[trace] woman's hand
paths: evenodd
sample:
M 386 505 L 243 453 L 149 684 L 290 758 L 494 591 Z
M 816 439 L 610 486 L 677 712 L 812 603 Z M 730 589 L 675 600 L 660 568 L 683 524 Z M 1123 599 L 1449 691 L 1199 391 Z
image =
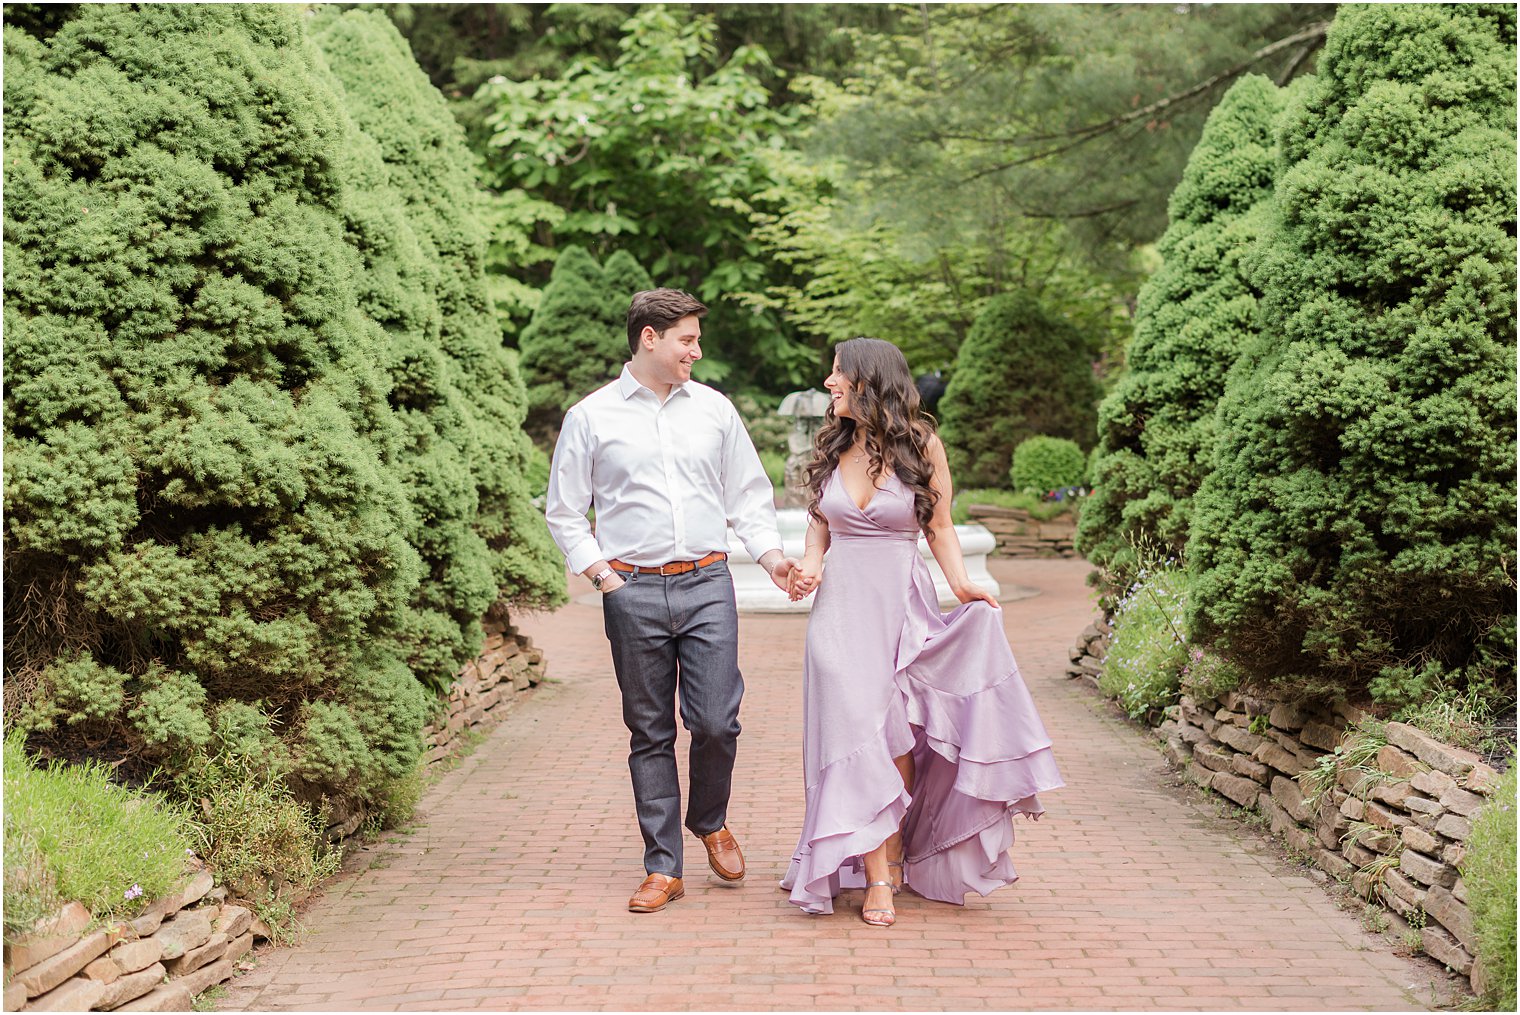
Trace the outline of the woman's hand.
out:
M 1000 605 L 995 598 L 977 585 L 968 582 L 952 587 L 952 592 L 962 604 L 978 601 L 986 602 L 995 609 L 1000 609 Z

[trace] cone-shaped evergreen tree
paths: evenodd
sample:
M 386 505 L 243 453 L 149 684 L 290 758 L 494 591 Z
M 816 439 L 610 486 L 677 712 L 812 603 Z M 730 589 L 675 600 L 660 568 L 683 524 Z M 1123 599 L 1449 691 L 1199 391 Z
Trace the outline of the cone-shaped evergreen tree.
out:
M 528 428 L 539 437 L 556 432 L 565 410 L 591 391 L 615 377 L 627 357 L 626 330 L 609 328 L 607 284 L 603 270 L 583 247 L 569 246 L 560 254 L 533 318 L 519 337 L 522 371 L 529 390 Z
M 1241 264 L 1264 225 L 1276 161 L 1274 120 L 1282 105 L 1281 91 L 1266 78 L 1252 75 L 1239 80 L 1212 111 L 1169 204 L 1170 225 L 1158 245 L 1164 264 L 1140 290 L 1133 341 L 1128 345 L 1126 371 L 1099 408 L 1092 496 L 1084 501 L 1078 531 L 1078 548 L 1099 566 L 1129 560 L 1131 541 L 1144 538 L 1178 553 L 1186 544 L 1192 513 L 1192 498 L 1212 462 L 1215 409 L 1229 370 L 1254 332 L 1257 294 Z
M 1468 687 L 1513 694 L 1515 610 L 1515 8 L 1495 5 L 1342 6 L 1330 31 L 1316 80 L 1284 115 L 1274 220 L 1253 273 L 1262 292 L 1262 344 L 1245 358 L 1220 403 L 1215 467 L 1197 495 L 1188 558 L 1193 577 L 1192 629 L 1257 677 L 1328 692 L 1369 682 L 1374 694 L 1398 704 Z
M 346 108 L 374 151 L 383 177 L 371 222 L 388 213 L 404 222 L 378 230 L 349 229 L 370 260 L 365 304 L 391 337 L 392 404 L 407 436 L 402 467 L 417 510 L 410 538 L 423 556 L 427 571 L 400 636 L 400 649 L 420 678 L 441 687 L 480 649 L 480 616 L 499 599 L 544 604 L 564 595 L 561 565 L 540 515 L 531 506 L 525 480 L 528 441 L 521 428 L 527 399 L 514 362 L 500 343 L 486 293 L 477 188 L 461 130 L 388 18 L 378 12 L 325 10 L 317 15 L 314 34 L 342 88 Z M 420 270 L 402 261 L 420 260 Z
M 1040 435 L 1070 438 L 1086 449 L 1093 445 L 1097 387 L 1092 373 L 1090 343 L 1067 321 L 1046 311 L 1032 296 L 1019 291 L 994 298 L 974 324 L 957 356 L 954 375 L 941 401 L 941 430 L 957 487 L 1001 487 L 1007 485 L 1013 449 L 1028 437 Z
M 655 288 L 650 275 L 628 251 L 620 250 L 613 253 L 604 264 L 604 286 L 607 296 L 606 313 L 609 329 L 622 340 L 621 357 L 626 359 L 626 321 L 629 304 L 634 293 Z

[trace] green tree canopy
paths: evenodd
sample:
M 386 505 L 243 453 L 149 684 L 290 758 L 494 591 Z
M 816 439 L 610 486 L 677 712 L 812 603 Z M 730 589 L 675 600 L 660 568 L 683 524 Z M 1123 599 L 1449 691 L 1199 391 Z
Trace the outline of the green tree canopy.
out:
M 1085 447 L 1092 446 L 1097 390 L 1091 366 L 1093 352 L 1091 342 L 1069 322 L 1053 314 L 1026 293 L 1010 293 L 993 299 L 977 320 L 960 351 L 953 376 L 940 403 L 941 428 L 956 486 L 1001 487 L 1008 483 L 1013 451 L 1020 443 L 1033 436 L 1065 437 Z
M 624 25 L 619 57 L 611 63 L 584 55 L 570 62 L 555 79 L 489 80 L 480 93 L 494 102 L 491 168 L 499 189 L 521 188 L 566 210 L 551 229 L 558 243 L 583 245 L 601 257 L 623 248 L 661 284 L 690 290 L 712 308 L 706 327 L 716 340 L 698 367 L 700 378 L 738 383 L 784 383 L 812 377 L 817 351 L 790 338 L 773 312 L 741 305 L 734 294 L 764 288 L 773 267 L 750 230 L 757 197 L 773 185 L 765 153 L 783 144 L 796 116 L 772 108 L 761 77 L 769 62 L 763 50 L 741 46 L 726 62 L 715 66 L 712 19 L 649 5 Z
M 1229 371 L 1256 332 L 1257 293 L 1242 264 L 1264 226 L 1276 163 L 1275 118 L 1282 104 L 1281 91 L 1263 76 L 1243 77 L 1212 111 L 1169 205 L 1171 224 L 1158 245 L 1164 264 L 1140 290 L 1134 335 L 1126 351 L 1126 370 L 1100 407 L 1093 495 L 1083 503 L 1077 541 L 1086 557 L 1100 566 L 1130 560 L 1130 545 L 1141 540 L 1180 554 L 1187 541 L 1192 514 L 1192 499 L 1212 462 L 1216 406 Z
M 1256 677 L 1334 693 L 1369 683 L 1375 695 L 1398 704 L 1473 687 L 1488 694 L 1513 694 L 1515 640 L 1515 8 L 1483 5 L 1390 5 L 1342 7 L 1329 35 L 1317 80 L 1284 116 L 1273 220 L 1253 274 L 1261 291 L 1262 343 L 1240 365 L 1219 405 L 1216 463 L 1197 496 L 1187 560 L 1194 579 L 1192 629 Z

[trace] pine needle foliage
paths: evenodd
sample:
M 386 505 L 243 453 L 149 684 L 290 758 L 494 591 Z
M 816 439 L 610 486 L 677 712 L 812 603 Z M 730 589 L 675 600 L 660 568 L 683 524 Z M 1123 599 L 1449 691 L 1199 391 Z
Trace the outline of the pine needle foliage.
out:
M 1041 435 L 1071 439 L 1085 448 L 1092 446 L 1098 390 L 1091 367 L 1091 342 L 1069 322 L 1045 309 L 1033 296 L 1021 291 L 993 298 L 976 321 L 957 355 L 954 374 L 940 404 L 941 430 L 957 486 L 999 487 L 1007 483 L 1014 449 L 1025 439 Z
M 1252 75 L 1237 81 L 1210 115 L 1168 206 L 1170 225 L 1157 246 L 1164 263 L 1139 291 L 1134 336 L 1126 351 L 1126 371 L 1099 407 L 1092 495 L 1084 504 L 1078 531 L 1078 547 L 1098 567 L 1127 567 L 1130 546 L 1141 537 L 1180 554 L 1186 543 L 1192 516 L 1192 499 L 1211 464 L 1215 432 L 1215 410 L 1230 369 L 1256 332 L 1255 314 L 1259 295 L 1243 265 L 1266 219 L 1277 155 L 1272 125 L 1282 105 L 1282 91 L 1264 77 Z
M 1251 670 L 1253 677 L 1286 686 L 1363 687 L 1394 705 L 1477 687 L 1487 698 L 1513 695 L 1515 642 L 1515 9 L 1488 5 L 1374 5 L 1342 7 L 1330 31 L 1317 78 L 1283 115 L 1273 215 L 1251 274 L 1260 291 L 1261 341 L 1246 351 L 1219 405 L 1214 466 L 1197 495 L 1187 558 L 1194 575 L 1190 625 L 1197 637 Z

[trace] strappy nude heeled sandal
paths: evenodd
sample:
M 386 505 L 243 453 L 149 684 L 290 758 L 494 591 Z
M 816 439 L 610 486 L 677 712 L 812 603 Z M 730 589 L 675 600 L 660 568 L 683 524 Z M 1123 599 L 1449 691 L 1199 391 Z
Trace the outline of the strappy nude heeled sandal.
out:
M 863 908 L 861 912 L 861 919 L 868 925 L 879 927 L 892 927 L 895 923 L 895 909 L 889 908 Z M 876 887 L 886 887 L 892 890 L 893 886 L 890 881 L 874 881 L 866 883 L 866 890 Z M 889 919 L 872 919 L 869 914 L 884 914 Z

